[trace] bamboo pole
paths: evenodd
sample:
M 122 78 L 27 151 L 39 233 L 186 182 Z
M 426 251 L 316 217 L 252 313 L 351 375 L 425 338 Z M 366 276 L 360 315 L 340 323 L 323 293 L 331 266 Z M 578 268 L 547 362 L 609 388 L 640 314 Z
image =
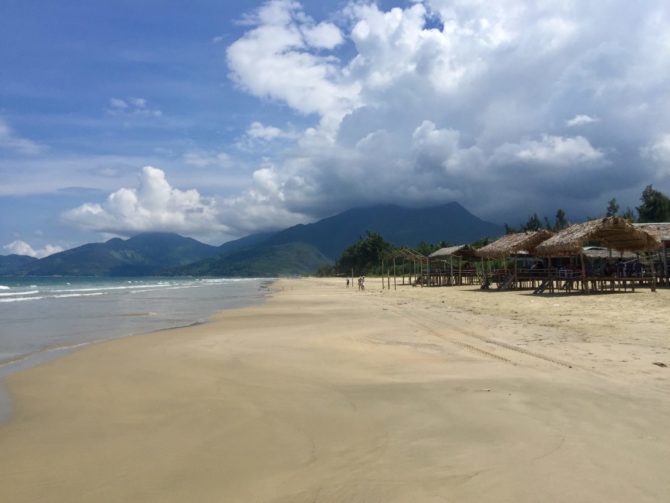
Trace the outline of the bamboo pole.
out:
M 396 260 L 394 255 L 393 260 L 393 267 L 394 285 L 394 291 L 397 290 L 396 277 Z
M 667 248 L 666 241 L 663 241 L 663 245 L 662 249 L 663 253 L 663 258 L 662 262 L 663 266 L 664 282 L 667 285 L 670 278 L 668 276 L 667 252 Z
M 656 282 L 655 261 L 650 255 L 651 254 L 647 253 L 647 256 L 650 260 L 651 269 L 652 277 L 652 284 L 651 291 L 654 292 L 656 291 Z

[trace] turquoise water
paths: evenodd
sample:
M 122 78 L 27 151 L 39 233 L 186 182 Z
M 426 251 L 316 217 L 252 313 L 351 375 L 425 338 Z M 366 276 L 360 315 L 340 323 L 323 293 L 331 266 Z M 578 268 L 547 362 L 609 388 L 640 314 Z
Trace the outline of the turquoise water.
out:
M 16 278 L 0 277 L 0 379 L 12 372 L 50 359 L 70 350 L 101 340 L 190 325 L 205 322 L 210 315 L 222 309 L 246 306 L 262 302 L 271 279 L 135 278 Z M 3 404 L 0 402 L 0 419 L 3 414 Z

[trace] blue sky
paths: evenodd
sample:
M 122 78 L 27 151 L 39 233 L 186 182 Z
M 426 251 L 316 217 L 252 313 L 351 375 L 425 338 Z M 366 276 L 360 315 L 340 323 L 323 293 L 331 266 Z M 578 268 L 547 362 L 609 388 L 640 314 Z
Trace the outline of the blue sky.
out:
M 638 5 L 622 0 L 597 2 L 444 0 L 365 2 L 305 2 L 274 0 L 265 2 L 177 1 L 56 2 L 4 0 L 0 9 L 0 253 L 20 252 L 40 255 L 88 242 L 150 230 L 175 231 L 217 244 L 252 232 L 310 221 L 351 207 L 392 202 L 413 206 L 458 201 L 480 216 L 496 222 L 518 223 L 535 211 L 551 216 L 561 206 L 574 220 L 603 213 L 608 199 L 616 197 L 623 207 L 636 205 L 642 189 L 649 184 L 670 193 L 670 8 L 666 2 L 651 0 Z

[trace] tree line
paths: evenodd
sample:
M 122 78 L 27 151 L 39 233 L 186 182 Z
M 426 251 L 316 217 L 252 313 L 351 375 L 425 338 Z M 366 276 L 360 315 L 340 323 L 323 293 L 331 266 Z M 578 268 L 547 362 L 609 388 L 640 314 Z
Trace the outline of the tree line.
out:
M 620 216 L 632 222 L 670 222 L 670 198 L 661 192 L 654 189 L 652 185 L 648 185 L 643 191 L 640 199 L 642 204 L 633 210 L 629 206 L 624 212 L 620 213 L 620 206 L 615 198 L 609 199 L 605 212 L 605 217 Z M 556 232 L 568 227 L 570 223 L 564 210 L 559 208 L 552 223 L 545 215 L 541 220 L 537 213 L 531 214 L 525 224 L 514 227 L 504 223 L 506 234 L 528 231 L 535 231 L 543 228 Z M 592 220 L 598 217 L 589 217 L 585 220 Z

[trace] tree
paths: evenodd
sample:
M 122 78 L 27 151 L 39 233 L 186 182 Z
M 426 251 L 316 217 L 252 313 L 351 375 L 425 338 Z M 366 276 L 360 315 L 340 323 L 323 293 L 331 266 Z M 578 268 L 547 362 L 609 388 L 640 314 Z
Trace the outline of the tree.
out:
M 559 208 L 556 213 L 554 230 L 559 231 L 567 227 L 569 224 L 567 220 L 566 214 L 564 210 Z
M 518 231 L 520 230 L 516 228 L 508 225 L 509 224 L 505 223 L 504 222 L 505 234 L 512 234 L 520 232 Z
M 633 210 L 629 207 L 628 206 L 626 210 L 622 215 L 622 217 L 630 222 L 635 222 L 636 218 Z
M 637 208 L 640 222 L 663 222 L 670 221 L 670 199 L 665 195 L 659 191 L 653 189 L 652 185 L 648 185 L 644 190 L 641 197 L 642 205 Z
M 522 228 L 523 231 L 534 231 L 538 230 L 542 227 L 542 223 L 540 219 L 537 214 L 538 213 L 535 213 L 531 216 L 530 216 L 527 222 Z
M 390 243 L 386 242 L 380 234 L 368 231 L 365 236 L 360 238 L 358 242 L 352 245 L 346 249 L 336 263 L 336 268 L 339 272 L 348 273 L 353 269 L 355 274 L 364 274 L 377 271 L 383 256 L 391 252 L 393 247 Z
M 620 208 L 618 203 L 617 202 L 616 198 L 612 198 L 608 203 L 607 209 L 606 212 L 606 217 L 610 217 L 617 216 Z

